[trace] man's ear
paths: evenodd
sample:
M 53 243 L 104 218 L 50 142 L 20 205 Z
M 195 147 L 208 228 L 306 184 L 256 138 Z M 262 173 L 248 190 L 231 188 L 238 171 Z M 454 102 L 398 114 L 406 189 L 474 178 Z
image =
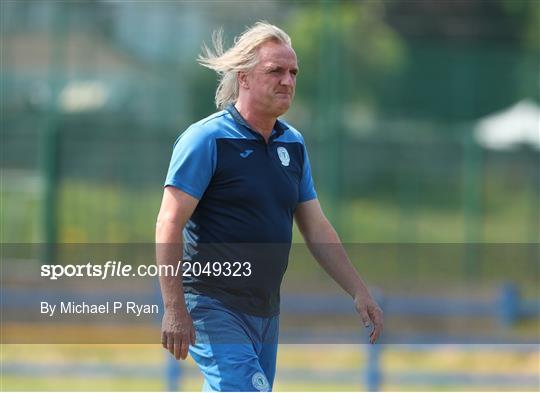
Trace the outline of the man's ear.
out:
M 237 73 L 237 77 L 240 88 L 241 87 L 245 89 L 249 89 L 248 78 L 247 72 L 241 71 Z

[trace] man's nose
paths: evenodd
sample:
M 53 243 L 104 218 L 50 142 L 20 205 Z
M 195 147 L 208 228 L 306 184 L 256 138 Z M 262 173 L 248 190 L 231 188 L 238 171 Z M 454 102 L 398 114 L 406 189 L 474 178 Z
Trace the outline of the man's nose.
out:
M 289 73 L 288 73 L 282 78 L 281 83 L 282 85 L 289 86 L 294 86 L 295 84 L 295 80 L 293 75 Z

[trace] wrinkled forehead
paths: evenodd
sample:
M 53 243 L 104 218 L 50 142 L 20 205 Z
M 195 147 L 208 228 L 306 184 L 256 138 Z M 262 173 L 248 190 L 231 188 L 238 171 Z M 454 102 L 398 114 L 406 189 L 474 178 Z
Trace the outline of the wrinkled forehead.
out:
M 258 61 L 258 65 L 265 67 L 276 65 L 289 68 L 298 68 L 296 54 L 292 47 L 286 44 L 270 41 L 261 45 L 258 49 L 257 53 Z

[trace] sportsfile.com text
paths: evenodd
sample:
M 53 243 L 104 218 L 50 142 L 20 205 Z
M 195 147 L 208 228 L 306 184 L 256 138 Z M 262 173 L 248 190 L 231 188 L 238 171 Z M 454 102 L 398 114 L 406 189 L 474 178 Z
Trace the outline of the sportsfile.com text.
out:
M 252 272 L 251 262 L 241 262 L 237 261 L 233 262 L 226 261 L 202 262 L 178 261 L 175 265 L 171 264 L 165 265 L 139 265 L 135 267 L 121 261 L 114 261 L 110 260 L 102 264 L 93 264 L 89 262 L 85 264 L 70 264 L 64 265 L 56 264 L 42 265 L 40 275 L 51 280 L 55 280 L 66 277 L 92 277 L 104 279 L 109 278 L 138 277 L 179 276 L 181 272 L 184 277 L 214 276 L 237 277 L 249 277 Z

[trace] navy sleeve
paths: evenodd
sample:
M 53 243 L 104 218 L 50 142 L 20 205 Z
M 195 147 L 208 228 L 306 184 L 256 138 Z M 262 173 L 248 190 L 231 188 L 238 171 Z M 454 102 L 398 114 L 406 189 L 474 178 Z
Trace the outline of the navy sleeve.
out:
M 303 148 L 304 152 L 304 158 L 302 176 L 300 183 L 299 190 L 299 203 L 314 199 L 318 198 L 317 197 L 312 177 L 310 163 L 308 155 L 307 150 L 304 143 L 302 143 Z
M 165 186 L 173 186 L 200 200 L 206 189 L 214 173 L 216 165 L 216 146 L 214 138 L 202 129 L 191 126 L 176 140 L 166 179 Z

